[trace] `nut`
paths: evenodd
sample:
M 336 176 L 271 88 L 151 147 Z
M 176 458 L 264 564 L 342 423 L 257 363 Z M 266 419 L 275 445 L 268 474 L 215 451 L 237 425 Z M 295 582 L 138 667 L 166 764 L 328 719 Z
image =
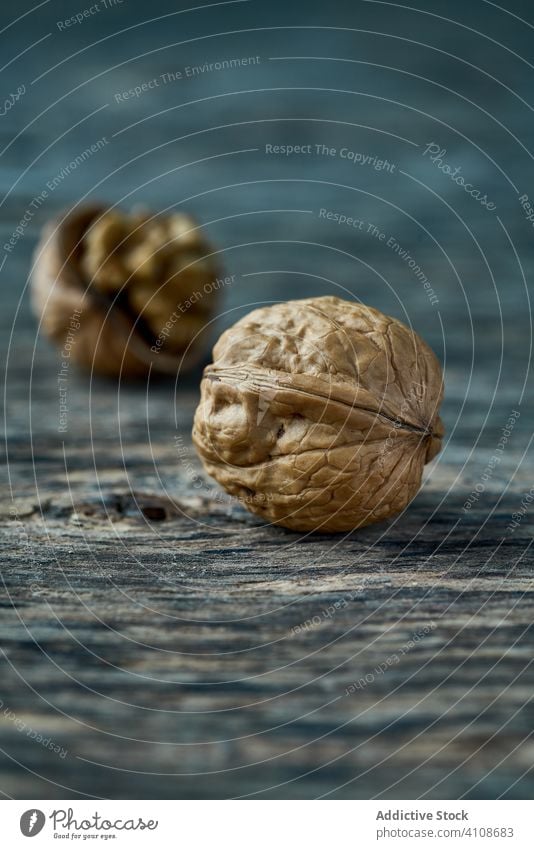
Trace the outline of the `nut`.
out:
M 443 428 L 438 412 L 443 393 L 442 371 L 434 354 L 419 336 L 400 322 L 366 306 L 329 296 L 283 303 L 253 311 L 224 333 L 213 349 L 213 363 L 205 369 L 192 437 L 206 469 L 229 493 L 239 497 L 248 508 L 266 520 L 299 531 L 346 531 L 391 517 L 404 509 L 420 488 L 423 466 L 440 451 Z
M 152 370 L 176 374 L 177 369 L 191 368 L 204 355 L 207 343 L 206 327 L 217 305 L 217 268 L 207 244 L 193 219 L 187 215 L 151 216 L 144 214 L 127 214 L 98 206 L 71 211 L 45 228 L 37 250 L 32 282 L 33 303 L 46 334 L 62 349 L 76 319 L 76 331 L 70 349 L 72 358 L 94 371 L 113 376 L 140 377 Z

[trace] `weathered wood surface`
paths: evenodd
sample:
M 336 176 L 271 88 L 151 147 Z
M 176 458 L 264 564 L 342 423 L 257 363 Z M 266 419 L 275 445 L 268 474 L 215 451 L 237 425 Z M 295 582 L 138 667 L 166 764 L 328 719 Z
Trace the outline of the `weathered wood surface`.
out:
M 1 341 L 5 357 L 6 467 L 1 508 L 2 538 L 0 792 L 15 798 L 208 798 L 212 797 L 349 798 L 530 798 L 533 791 L 533 507 L 527 496 L 533 484 L 531 322 L 527 288 L 532 275 L 532 233 L 510 185 L 490 155 L 522 194 L 532 187 L 532 159 L 496 122 L 460 97 L 409 75 L 435 79 L 492 113 L 528 147 L 533 115 L 506 88 L 435 51 L 386 38 L 388 57 L 377 58 L 374 37 L 340 31 L 268 30 L 215 38 L 117 64 L 166 44 L 212 32 L 275 26 L 341 26 L 383 31 L 414 39 L 413 22 L 401 9 L 385 22 L 383 6 L 363 3 L 347 16 L 345 2 L 315 10 L 246 4 L 186 21 L 169 37 L 169 22 L 146 26 L 97 46 L 30 86 L 37 75 L 102 35 L 146 18 L 145 3 L 52 36 L 8 69 L 7 90 L 27 82 L 28 92 L 0 123 L 2 145 L 71 87 L 82 86 L 24 133 L 3 157 L 1 225 L 3 245 L 37 193 L 77 153 L 105 134 L 110 144 L 52 192 L 2 266 Z M 429 468 L 423 490 L 404 516 L 347 536 L 299 535 L 263 525 L 204 478 L 188 437 L 197 396 L 198 373 L 184 381 L 120 387 L 69 371 L 67 432 L 59 433 L 58 357 L 39 336 L 23 290 L 38 229 L 44 219 L 89 190 L 92 196 L 146 202 L 160 207 L 182 202 L 207 222 L 237 280 L 228 290 L 221 328 L 258 301 L 336 291 L 336 286 L 415 325 L 446 363 L 446 450 Z M 486 68 L 529 101 L 533 71 L 490 41 L 441 21 L 425 20 L 417 38 Z M 124 105 L 112 95 L 173 68 L 235 56 L 262 55 L 260 66 L 187 80 L 181 88 L 161 87 Z M 266 158 L 265 141 L 350 147 L 397 162 L 397 174 L 350 167 L 338 157 Z M 320 218 L 321 207 L 364 217 L 403 245 L 426 271 L 440 299 L 435 307 L 401 259 L 376 238 Z M 420 150 L 434 137 L 498 205 L 499 220 L 423 160 Z M 71 4 L 53 4 L 11 31 L 14 52 L 53 29 L 55 20 L 72 14 Z M 531 55 L 532 31 L 487 6 L 484 27 L 523 56 Z M 338 62 L 268 60 L 289 55 L 344 57 L 402 68 L 405 74 Z M 111 134 L 149 115 L 215 94 L 230 96 L 164 113 L 113 139 Z M 206 157 L 253 148 L 252 152 L 233 155 L 161 177 L 165 171 Z M 467 3 L 434 10 L 474 25 Z M 497 448 L 513 410 L 520 413 L 502 451 Z M 199 132 L 124 165 L 153 146 Z M 416 147 L 364 127 L 386 129 L 421 146 Z M 74 124 L 107 102 L 82 130 Z M 325 88 L 362 91 L 362 96 L 321 92 Z M 16 184 L 21 171 L 40 153 L 41 160 Z M 278 89 L 261 95 L 230 93 L 259 88 Z M 414 108 L 378 102 L 383 96 Z

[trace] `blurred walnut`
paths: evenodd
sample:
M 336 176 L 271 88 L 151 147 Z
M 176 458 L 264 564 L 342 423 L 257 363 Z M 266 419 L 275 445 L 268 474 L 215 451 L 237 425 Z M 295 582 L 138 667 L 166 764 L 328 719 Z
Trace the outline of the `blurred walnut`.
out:
M 134 378 L 146 374 L 151 366 L 156 371 L 176 374 L 178 368 L 188 368 L 202 358 L 207 342 L 206 328 L 217 302 L 217 267 L 210 255 L 211 251 L 193 219 L 183 213 L 166 216 L 132 215 L 102 208 L 81 208 L 46 226 L 37 250 L 32 282 L 33 302 L 45 332 L 63 349 L 67 337 L 71 334 L 70 355 L 79 363 L 100 373 Z M 73 330 L 73 313 L 79 325 Z
M 415 333 L 396 320 L 366 306 L 329 297 L 283 303 L 253 311 L 223 334 L 213 350 L 213 363 L 205 369 L 193 433 L 194 442 L 207 470 L 228 492 L 243 499 L 244 505 L 267 520 L 300 531 L 345 531 L 388 518 L 403 510 L 419 490 L 424 465 L 440 451 L 443 428 L 438 412 L 442 396 L 442 373 L 434 353 Z

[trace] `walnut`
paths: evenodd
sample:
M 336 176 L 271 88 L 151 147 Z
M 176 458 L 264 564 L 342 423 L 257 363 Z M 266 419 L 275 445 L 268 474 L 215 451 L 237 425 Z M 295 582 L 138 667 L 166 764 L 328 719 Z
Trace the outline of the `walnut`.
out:
M 178 368 L 185 369 L 197 363 L 206 351 L 206 327 L 217 303 L 220 283 L 210 249 L 192 218 L 182 213 L 163 216 L 125 213 L 100 207 L 88 207 L 72 211 L 46 226 L 37 250 L 32 281 L 33 304 L 46 334 L 63 350 L 66 338 L 71 338 L 70 354 L 77 362 L 100 373 L 116 376 L 139 377 L 148 373 L 151 366 L 154 371 L 176 374 Z
M 299 531 L 346 531 L 391 517 L 404 509 L 420 488 L 423 466 L 440 451 L 443 428 L 438 412 L 443 392 L 441 368 L 434 354 L 418 335 L 398 321 L 372 308 L 331 296 L 283 303 L 253 311 L 222 334 L 213 351 L 213 363 L 205 369 L 192 437 L 208 473 L 254 512 L 266 520 Z

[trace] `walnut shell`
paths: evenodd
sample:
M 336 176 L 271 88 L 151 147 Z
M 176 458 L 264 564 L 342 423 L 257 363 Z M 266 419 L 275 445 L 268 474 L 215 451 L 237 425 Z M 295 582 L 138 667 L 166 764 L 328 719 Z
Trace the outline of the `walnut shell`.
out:
M 210 255 L 209 247 L 201 236 L 193 219 L 183 213 L 166 216 L 128 215 L 99 205 L 72 210 L 46 225 L 37 248 L 32 276 L 32 303 L 46 333 L 63 352 L 68 339 L 68 356 L 83 366 L 104 375 L 137 378 L 146 375 L 149 370 L 176 375 L 177 369 L 186 370 L 200 361 L 205 353 L 207 334 L 203 332 L 218 302 L 217 268 Z
M 232 494 L 241 498 L 246 507 L 266 520 L 299 531 L 346 531 L 391 517 L 404 509 L 420 488 L 423 466 L 440 451 L 443 428 L 438 412 L 443 393 L 442 371 L 434 354 L 420 337 L 400 322 L 372 308 L 331 296 L 283 303 L 253 311 L 224 333 L 213 349 L 213 363 L 205 368 L 193 432 L 194 443 L 208 473 Z

